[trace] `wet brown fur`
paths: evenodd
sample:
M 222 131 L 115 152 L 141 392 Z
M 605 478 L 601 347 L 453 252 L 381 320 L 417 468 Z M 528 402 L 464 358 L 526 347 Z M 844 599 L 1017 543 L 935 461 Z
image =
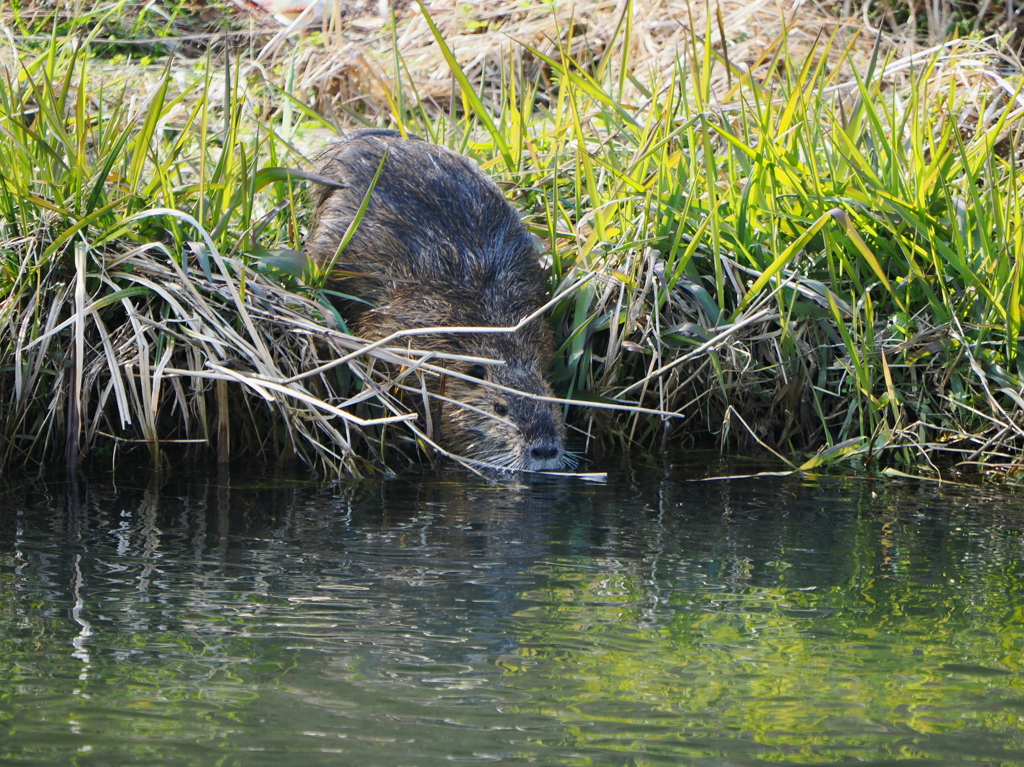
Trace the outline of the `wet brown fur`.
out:
M 369 130 L 354 133 L 328 148 L 317 161 L 318 173 L 342 184 L 342 188 L 317 187 L 314 192 L 315 215 L 305 250 L 319 266 L 330 264 L 373 179 L 386 150 L 386 161 L 359 226 L 335 265 L 336 288 L 367 303 L 350 305 L 354 333 L 375 341 L 402 329 L 458 326 L 513 327 L 546 301 L 545 281 L 533 243 L 517 213 L 494 184 L 472 161 L 450 150 L 416 139 L 404 139 L 395 131 Z M 556 469 L 565 465 L 564 428 L 559 407 L 446 375 L 444 396 L 472 407 L 443 403 L 440 432 L 442 447 L 456 454 L 509 469 Z M 530 394 L 552 396 L 545 379 L 553 351 L 552 332 L 542 317 L 513 334 L 435 334 L 415 338 L 416 347 L 505 361 L 505 365 L 481 367 L 466 363 L 449 363 L 449 368 L 505 386 Z

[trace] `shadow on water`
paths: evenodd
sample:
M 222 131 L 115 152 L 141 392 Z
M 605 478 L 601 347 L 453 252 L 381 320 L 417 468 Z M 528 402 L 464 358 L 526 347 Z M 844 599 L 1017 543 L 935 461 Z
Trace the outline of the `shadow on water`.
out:
M 845 763 L 1010 764 L 1024 758 L 1020 588 L 1022 507 L 1017 498 L 986 489 L 842 479 L 769 478 L 696 483 L 700 471 L 670 464 L 623 467 L 604 484 L 514 478 L 491 484 L 454 472 L 354 486 L 323 487 L 291 478 L 184 474 L 158 480 L 143 473 L 71 484 L 27 482 L 0 497 L 0 723 L 0 760 L 28 764 L 445 764 L 454 761 L 512 764 L 661 764 Z

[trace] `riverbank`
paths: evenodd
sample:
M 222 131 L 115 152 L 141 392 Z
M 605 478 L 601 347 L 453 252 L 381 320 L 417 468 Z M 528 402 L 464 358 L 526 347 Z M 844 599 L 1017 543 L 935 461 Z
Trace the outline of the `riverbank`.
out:
M 360 29 L 354 16 L 308 38 L 289 38 L 261 58 L 270 28 L 248 29 L 247 46 L 170 57 L 160 45 L 141 56 L 108 48 L 111 17 L 71 18 L 46 41 L 29 31 L 8 37 L 3 54 L 0 213 L 0 467 L 47 460 L 115 462 L 124 450 L 148 449 L 157 463 L 182 451 L 197 456 L 299 460 L 325 473 L 366 474 L 438 454 L 379 361 L 397 361 L 400 350 L 368 347 L 347 335 L 323 281 L 303 270 L 307 155 L 342 125 L 390 125 L 469 153 L 506 187 L 550 255 L 552 320 L 560 346 L 552 383 L 566 401 L 576 451 L 716 442 L 726 451 L 768 452 L 795 469 L 841 460 L 943 477 L 964 471 L 1015 480 L 1021 468 L 1024 424 L 1020 345 L 1022 226 L 1020 69 L 993 40 L 960 40 L 907 51 L 875 45 L 871 32 L 804 16 L 771 35 L 724 7 L 722 16 L 663 27 L 641 4 L 594 5 L 565 16 L 533 6 L 496 24 L 441 7 L 426 16 L 404 7 L 373 29 Z M 409 377 L 434 374 L 431 360 L 404 357 Z

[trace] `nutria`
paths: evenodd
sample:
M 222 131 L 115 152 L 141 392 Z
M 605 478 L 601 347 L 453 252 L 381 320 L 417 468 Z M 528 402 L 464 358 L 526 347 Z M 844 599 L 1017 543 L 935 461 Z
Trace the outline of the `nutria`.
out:
M 357 230 L 335 263 L 337 290 L 366 303 L 349 302 L 347 309 L 355 334 L 376 341 L 402 329 L 433 327 L 512 327 L 537 310 L 546 300 L 545 280 L 535 246 L 516 211 L 493 182 L 469 159 L 448 149 L 386 130 L 361 130 L 330 146 L 317 160 L 318 173 L 341 185 L 337 187 L 318 186 L 313 193 L 315 212 L 305 250 L 320 267 L 331 263 L 387 152 L 385 161 Z M 443 403 L 440 418 L 441 447 L 457 455 L 509 470 L 555 470 L 566 464 L 560 406 L 473 382 L 478 379 L 529 394 L 549 397 L 553 394 L 545 379 L 553 352 L 552 332 L 544 318 L 537 318 L 515 333 L 441 334 L 414 337 L 415 347 L 504 361 L 503 366 L 450 362 L 448 368 L 470 377 L 471 381 L 445 375 L 443 395 L 459 404 Z

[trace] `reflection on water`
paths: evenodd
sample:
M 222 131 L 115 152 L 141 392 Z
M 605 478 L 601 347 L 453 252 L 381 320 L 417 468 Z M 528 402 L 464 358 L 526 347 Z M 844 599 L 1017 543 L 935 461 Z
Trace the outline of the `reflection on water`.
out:
M 1021 503 L 995 491 L 854 480 L 759 479 L 692 483 L 678 467 L 645 467 L 613 473 L 606 485 L 510 480 L 492 486 L 463 473 L 398 480 L 357 488 L 324 488 L 281 480 L 219 482 L 194 475 L 134 487 L 94 481 L 77 487 L 31 482 L 0 497 L 0 758 L 14 764 L 422 765 L 487 762 L 503 764 L 629 764 L 878 763 L 909 758 L 931 764 L 1015 764 L 1024 760 L 1023 610 L 1021 595 Z

